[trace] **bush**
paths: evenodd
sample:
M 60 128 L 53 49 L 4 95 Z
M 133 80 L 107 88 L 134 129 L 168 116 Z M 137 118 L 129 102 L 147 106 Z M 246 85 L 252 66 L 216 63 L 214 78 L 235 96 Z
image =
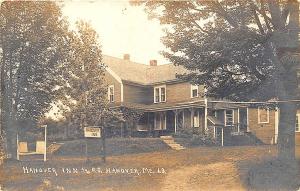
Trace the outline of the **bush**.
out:
M 208 132 L 203 132 L 198 130 L 200 129 L 190 128 L 186 128 L 184 129 L 180 129 L 173 135 L 178 141 L 179 142 L 185 146 L 189 147 L 198 146 L 208 146 L 217 145 L 217 143 L 215 139 L 211 136 L 210 136 Z
M 181 138 L 192 138 L 194 134 L 193 129 L 194 128 L 187 128 L 183 129 L 179 129 L 175 134 L 173 134 L 174 137 Z

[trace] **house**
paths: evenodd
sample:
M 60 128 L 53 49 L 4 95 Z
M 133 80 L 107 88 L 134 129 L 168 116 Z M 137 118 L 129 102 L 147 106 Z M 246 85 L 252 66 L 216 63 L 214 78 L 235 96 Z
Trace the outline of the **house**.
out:
M 246 103 L 237 103 L 226 100 L 217 100 L 210 98 L 204 97 L 205 88 L 201 85 L 194 85 L 180 79 L 176 78 L 176 74 L 182 74 L 187 72 L 183 67 L 170 64 L 158 65 L 156 60 L 150 60 L 149 64 L 136 63 L 130 60 L 130 55 L 125 54 L 123 59 L 107 56 L 103 56 L 103 62 L 107 66 L 105 77 L 108 87 L 108 99 L 112 107 L 119 108 L 123 107 L 137 109 L 143 111 L 143 115 L 135 125 L 134 130 L 135 135 L 153 136 L 157 136 L 175 133 L 185 128 L 192 128 L 196 131 L 202 132 L 206 132 L 224 144 L 229 139 L 240 136 L 249 136 L 254 137 L 259 141 L 266 144 L 275 144 L 277 141 L 278 130 L 279 110 L 273 109 L 267 109 L 259 107 L 254 107 Z M 298 124 L 300 113 L 299 111 L 296 125 L 297 137 L 300 143 L 300 128 Z

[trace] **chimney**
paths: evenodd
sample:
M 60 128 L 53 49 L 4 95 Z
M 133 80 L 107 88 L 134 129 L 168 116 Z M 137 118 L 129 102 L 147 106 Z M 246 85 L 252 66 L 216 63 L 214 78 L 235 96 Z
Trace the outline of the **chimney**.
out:
M 150 66 L 157 66 L 157 60 L 150 60 Z
M 130 58 L 130 54 L 124 54 L 123 57 L 124 60 L 128 60 L 129 62 Z

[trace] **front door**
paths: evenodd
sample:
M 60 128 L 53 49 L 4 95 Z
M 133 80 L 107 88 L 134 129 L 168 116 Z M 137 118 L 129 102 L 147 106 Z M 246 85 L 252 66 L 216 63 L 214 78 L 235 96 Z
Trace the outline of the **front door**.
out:
M 247 131 L 247 123 L 248 119 L 246 118 L 248 118 L 247 113 L 247 108 L 240 108 L 239 111 L 239 119 L 240 131 L 245 132 Z

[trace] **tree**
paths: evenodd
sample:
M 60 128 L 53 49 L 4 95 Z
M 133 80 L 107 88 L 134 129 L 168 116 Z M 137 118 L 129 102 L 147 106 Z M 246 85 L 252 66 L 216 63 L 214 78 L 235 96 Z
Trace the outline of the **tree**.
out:
M 225 97 L 235 100 L 249 100 L 253 99 L 264 101 L 274 98 L 283 101 L 293 100 L 297 98 L 297 76 L 296 71 L 299 61 L 295 53 L 298 49 L 299 5 L 296 0 L 222 0 L 200 1 L 150 1 L 131 2 L 135 4 L 144 4 L 149 17 L 159 19 L 160 23 L 167 26 L 166 33 L 162 40 L 167 49 L 161 53 L 176 65 L 183 65 L 189 72 L 179 76 L 196 84 L 204 84 L 208 90 L 208 96 L 224 98 Z M 278 154 L 280 159 L 293 160 L 295 156 L 295 120 L 296 108 L 293 102 L 279 102 L 280 118 L 278 145 Z
M 87 23 L 82 21 L 78 21 L 76 27 L 77 25 L 76 31 L 73 32 L 70 45 L 69 58 L 68 67 L 65 68 L 64 73 L 64 78 L 66 85 L 63 89 L 64 94 L 63 105 L 69 109 L 64 113 L 71 121 L 80 121 L 78 125 L 79 125 L 81 129 L 85 126 L 105 126 L 106 123 L 118 120 L 122 120 L 122 116 L 120 112 L 109 109 L 107 94 L 107 87 L 104 78 L 105 70 L 105 66 L 102 62 L 101 48 L 96 31 Z
M 125 126 L 126 132 L 128 129 L 128 125 L 130 129 L 130 136 L 132 136 L 132 132 L 136 126 L 136 125 L 144 113 L 144 111 L 139 109 L 125 107 L 121 107 L 121 111 L 125 121 L 126 121 Z
M 6 1 L 1 3 L 0 16 L 0 46 L 2 51 L 1 70 L 1 127 L 6 130 L 8 145 L 8 150 L 12 157 L 16 159 L 16 140 L 18 129 L 21 128 L 18 121 L 27 120 L 31 121 L 35 124 L 50 108 L 50 104 L 58 97 L 59 93 L 56 88 L 63 85 L 59 75 L 65 59 L 65 52 L 67 44 L 68 25 L 62 17 L 60 9 L 55 2 L 11 1 Z

